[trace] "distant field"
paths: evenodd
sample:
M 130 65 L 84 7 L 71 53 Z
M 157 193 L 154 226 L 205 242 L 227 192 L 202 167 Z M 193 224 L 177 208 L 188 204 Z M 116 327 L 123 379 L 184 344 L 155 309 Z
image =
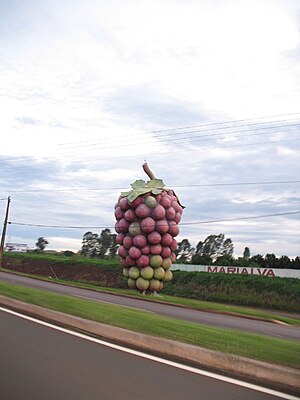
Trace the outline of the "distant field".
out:
M 165 285 L 162 294 L 184 298 L 239 305 L 293 312 L 300 312 L 300 280 L 289 278 L 278 278 L 249 275 L 215 274 L 199 272 L 173 271 L 174 277 L 172 282 Z M 123 289 L 127 288 L 118 260 L 109 260 L 91 259 L 77 255 L 69 257 L 54 255 L 30 253 L 24 253 L 16 254 L 6 253 L 4 257 L 4 268 L 29 274 L 41 275 L 45 277 L 58 278 L 63 280 L 88 283 L 102 287 Z

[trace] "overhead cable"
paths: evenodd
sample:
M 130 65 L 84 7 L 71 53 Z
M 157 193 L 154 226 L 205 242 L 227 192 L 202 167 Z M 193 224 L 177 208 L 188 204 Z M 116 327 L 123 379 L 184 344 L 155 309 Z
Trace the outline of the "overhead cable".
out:
M 236 182 L 214 183 L 192 184 L 172 185 L 174 184 L 166 185 L 175 188 L 212 187 L 237 186 L 247 186 L 262 185 L 285 184 L 291 184 L 300 183 L 300 180 L 282 180 L 280 181 L 267 181 L 245 182 Z M 57 192 L 80 191 L 100 191 L 109 190 L 107 191 L 114 190 L 125 190 L 128 188 L 124 186 L 122 187 L 112 187 L 90 188 L 83 188 L 85 187 L 80 188 L 76 187 L 77 188 L 49 189 L 26 189 L 16 190 L 2 189 L 10 192 L 8 193 L 14 193 L 47 192 Z M 0 200 L 5 200 L 4 198 Z
M 247 220 L 263 218 L 275 217 L 280 216 L 300 214 L 300 211 L 292 211 L 290 212 L 278 213 L 259 215 L 257 216 L 239 217 L 223 219 L 219 219 L 202 221 L 197 221 L 185 222 L 179 224 L 182 226 L 187 225 L 206 224 L 232 221 Z M 15 222 L 10 221 L 9 224 L 14 225 L 24 226 L 37 227 L 54 228 L 59 229 L 104 229 L 109 228 L 113 230 L 114 226 L 69 226 L 53 225 L 35 224 Z

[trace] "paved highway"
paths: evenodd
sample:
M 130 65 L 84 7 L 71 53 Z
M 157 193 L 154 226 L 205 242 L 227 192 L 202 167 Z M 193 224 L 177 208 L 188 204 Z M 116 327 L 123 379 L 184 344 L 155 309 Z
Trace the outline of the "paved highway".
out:
M 97 292 L 58 284 L 50 282 L 41 281 L 34 279 L 8 273 L 0 272 L 0 281 L 7 282 L 13 284 L 42 290 L 46 290 L 62 294 L 72 295 L 72 296 L 116 304 L 140 309 L 166 316 L 190 321 L 194 322 L 218 327 L 235 329 L 248 332 L 256 333 L 271 337 L 300 340 L 300 328 L 293 326 L 284 326 L 262 321 L 252 320 L 243 318 L 188 309 L 147 301 L 104 293 Z
M 118 400 L 159 400 L 197 400 L 201 399 L 210 400 L 220 399 L 225 400 L 266 400 L 283 398 L 288 399 L 296 399 L 294 397 L 244 383 L 220 376 L 211 377 L 204 371 L 178 365 L 175 367 L 160 359 L 152 360 L 146 355 L 137 355 L 130 349 L 113 348 L 107 343 L 70 331 L 0 308 L 0 377 L 0 398 L 7 400 Z

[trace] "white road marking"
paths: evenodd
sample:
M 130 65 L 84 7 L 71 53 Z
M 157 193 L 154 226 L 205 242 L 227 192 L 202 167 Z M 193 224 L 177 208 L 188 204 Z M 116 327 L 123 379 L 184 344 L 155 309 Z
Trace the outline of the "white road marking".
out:
M 74 295 L 72 296 L 76 297 L 89 300 L 91 301 L 95 301 L 108 304 L 110 305 L 114 305 L 119 307 L 123 307 L 125 308 L 137 310 L 143 312 L 151 313 L 153 314 L 154 312 L 135 307 L 127 306 L 116 303 L 108 302 L 110 301 L 105 301 L 100 299 L 96 299 L 84 296 L 78 295 Z
M 270 335 L 282 338 L 284 337 L 281 335 L 275 334 L 271 332 L 265 331 L 264 332 L 264 333 Z
M 2 311 L 35 323 L 39 324 L 58 331 L 92 342 L 121 351 L 143 358 L 157 362 L 180 369 L 200 375 L 215 379 L 232 384 L 244 387 L 249 389 L 268 394 L 287 400 L 299 400 L 300 398 L 291 395 L 267 388 L 224 376 L 175 362 L 134 350 L 98 339 L 89 336 L 84 334 L 57 326 L 19 313 L 11 310 L 0 307 L 0 311 Z

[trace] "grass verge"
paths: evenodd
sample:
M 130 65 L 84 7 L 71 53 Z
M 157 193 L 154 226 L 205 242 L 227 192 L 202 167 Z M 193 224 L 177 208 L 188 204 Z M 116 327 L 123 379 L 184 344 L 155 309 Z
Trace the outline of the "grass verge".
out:
M 220 329 L 160 316 L 137 310 L 87 300 L 75 299 L 71 297 L 38 290 L 15 286 L 0 282 L 0 294 L 9 297 L 22 301 L 87 319 L 123 328 L 134 331 L 187 343 L 216 351 L 238 355 L 258 360 L 292 367 L 300 369 L 300 342 L 272 338 L 225 329 Z

